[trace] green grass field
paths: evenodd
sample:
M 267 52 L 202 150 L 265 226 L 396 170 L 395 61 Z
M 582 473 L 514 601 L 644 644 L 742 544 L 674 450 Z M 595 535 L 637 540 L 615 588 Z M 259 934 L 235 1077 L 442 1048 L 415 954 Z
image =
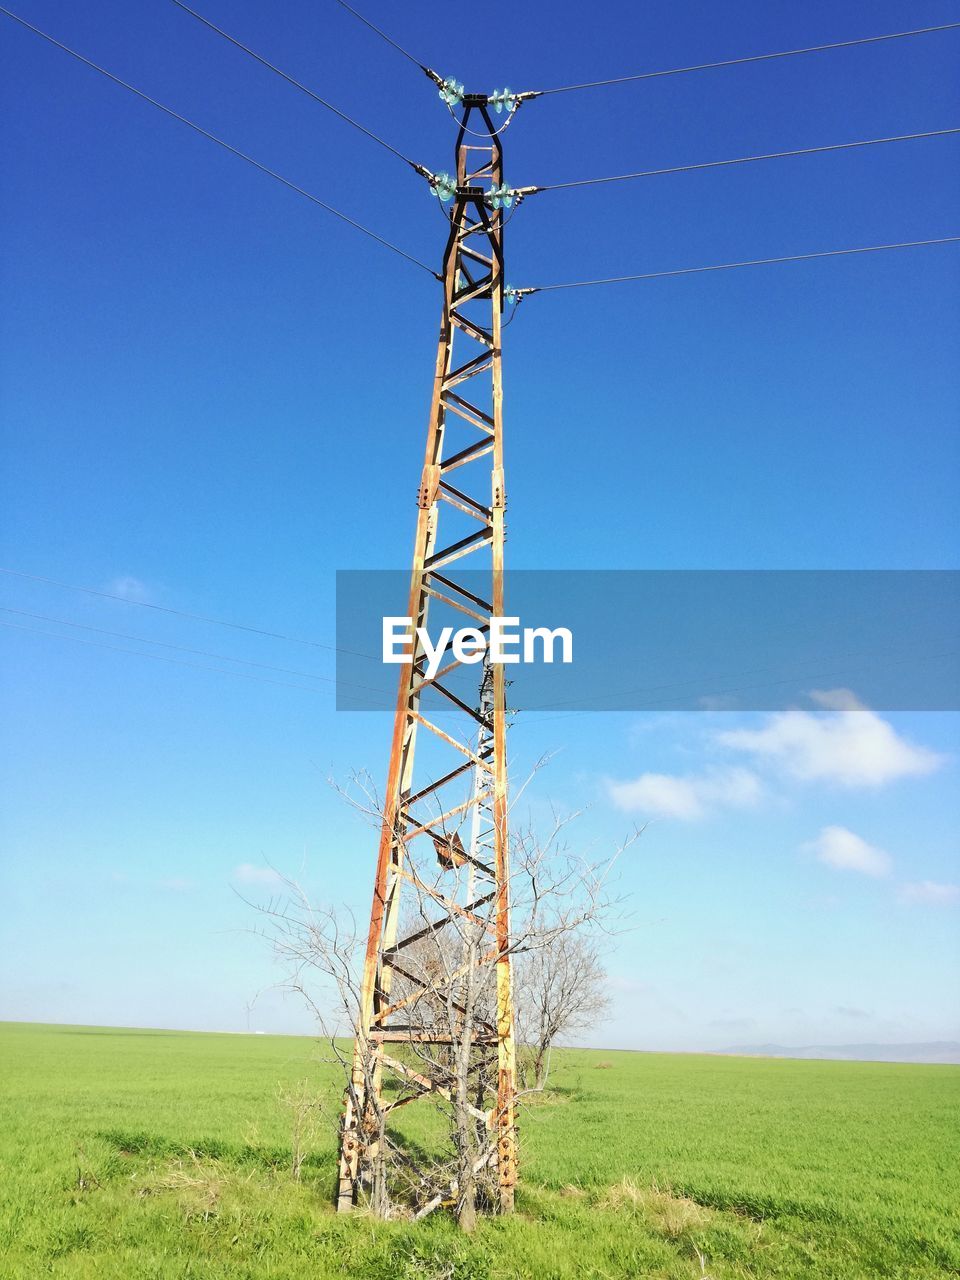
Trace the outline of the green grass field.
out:
M 304 1039 L 0 1023 L 3 1177 L 0 1193 L 0 1276 L 120 1278 L 225 1277 L 479 1280 L 641 1277 L 939 1277 L 960 1275 L 956 1209 L 960 1204 L 959 1067 L 765 1060 L 573 1050 L 558 1054 L 549 1094 L 523 1111 L 521 1192 L 514 1217 L 485 1221 L 469 1240 L 439 1215 L 419 1225 L 378 1223 L 363 1214 L 338 1219 L 330 1209 L 339 1083 L 314 1042 Z M 277 1092 L 309 1077 L 325 1102 L 319 1134 L 297 1183 L 290 1174 L 291 1118 Z

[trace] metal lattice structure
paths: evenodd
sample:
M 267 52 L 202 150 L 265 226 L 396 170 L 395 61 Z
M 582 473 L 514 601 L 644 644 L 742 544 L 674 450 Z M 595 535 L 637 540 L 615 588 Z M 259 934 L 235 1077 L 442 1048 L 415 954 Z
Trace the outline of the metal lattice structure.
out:
M 470 1114 L 488 1140 L 482 1160 L 500 1211 L 512 1210 L 516 1176 L 515 1053 L 511 979 L 505 681 L 503 664 L 468 666 L 452 659 L 428 680 L 422 644 L 413 646 L 413 662 L 401 667 L 351 1079 L 342 1126 L 338 1208 L 348 1210 L 369 1186 L 378 1150 L 377 1121 L 385 1133 L 397 1108 L 451 1094 L 444 1073 L 445 1054 L 469 1052 Z M 442 273 L 444 298 L 418 510 L 408 611 L 416 627 L 437 628 L 438 611 L 454 609 L 487 635 L 491 616 L 504 617 L 503 562 L 505 508 L 501 365 L 501 317 L 504 303 L 503 212 L 488 195 L 503 184 L 502 150 L 483 95 L 465 95 L 456 149 L 456 183 Z M 470 930 L 479 944 L 440 983 L 428 982 L 407 957 L 446 930 L 461 938 Z M 466 1027 L 424 1016 L 432 1003 L 468 1015 L 460 991 L 475 980 L 492 993 Z M 419 911 L 413 926 L 401 903 L 414 899 Z

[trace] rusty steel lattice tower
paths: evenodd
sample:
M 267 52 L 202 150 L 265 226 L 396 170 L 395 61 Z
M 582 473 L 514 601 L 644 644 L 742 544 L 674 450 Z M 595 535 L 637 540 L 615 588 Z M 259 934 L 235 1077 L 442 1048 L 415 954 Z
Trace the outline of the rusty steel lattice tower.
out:
M 452 659 L 428 680 L 423 646 L 413 643 L 413 662 L 401 666 L 351 1079 L 342 1122 L 338 1208 L 347 1211 L 367 1186 L 378 1154 L 374 1120 L 422 1098 L 452 1098 L 443 1076 L 443 1056 L 468 1038 L 471 1117 L 487 1137 L 485 1163 L 500 1211 L 512 1210 L 516 1177 L 515 1052 L 511 978 L 505 681 L 503 664 L 467 667 Z M 504 304 L 503 207 L 489 192 L 503 188 L 501 144 L 484 96 L 465 94 L 456 148 L 456 173 L 442 274 L 443 306 L 418 510 L 407 617 L 433 637 L 438 609 L 455 609 L 488 635 L 490 618 L 504 615 L 503 559 L 505 503 L 502 431 L 501 318 Z M 414 1013 L 437 996 L 406 957 L 451 925 L 473 927 L 481 944 L 471 952 L 474 977 L 485 980 L 492 997 L 467 1028 L 431 1025 Z M 467 1011 L 458 1001 L 467 966 L 459 965 L 443 982 L 447 1009 Z M 402 908 L 404 896 L 416 898 L 421 915 L 412 923 Z M 451 688 L 454 677 L 471 680 L 472 694 Z M 431 717 L 441 703 L 443 728 Z M 429 1071 L 416 1064 L 432 1055 Z

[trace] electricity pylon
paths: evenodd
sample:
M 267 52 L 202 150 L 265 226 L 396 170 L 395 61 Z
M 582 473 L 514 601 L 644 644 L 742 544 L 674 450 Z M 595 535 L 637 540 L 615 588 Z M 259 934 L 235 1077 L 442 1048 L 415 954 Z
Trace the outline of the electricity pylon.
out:
M 471 1115 L 488 1136 L 486 1166 L 495 1167 L 499 1210 L 512 1210 L 516 1178 L 515 1051 L 511 977 L 505 683 L 503 664 L 485 664 L 470 693 L 450 687 L 479 669 L 452 660 L 428 680 L 423 645 L 411 640 L 411 663 L 401 666 L 352 1071 L 342 1124 L 338 1209 L 348 1211 L 370 1182 L 379 1151 L 375 1134 L 378 1115 L 389 1125 L 394 1109 L 426 1097 L 453 1099 L 444 1081 L 443 1058 L 468 1039 Z M 418 510 L 408 610 L 414 628 L 426 628 L 434 643 L 437 609 L 455 609 L 488 636 L 490 617 L 504 617 L 503 559 L 505 503 L 502 426 L 501 317 L 504 303 L 502 146 L 488 112 L 487 96 L 467 94 L 456 144 L 456 181 L 448 180 L 450 228 L 442 269 L 444 297 Z M 452 926 L 461 937 L 468 927 L 480 942 L 471 952 L 473 973 L 448 972 L 445 991 L 427 983 L 407 957 Z M 463 1009 L 461 992 L 468 978 L 486 980 L 496 997 L 462 1028 L 421 1017 L 424 1005 L 442 999 L 448 1012 Z M 413 926 L 401 908 L 405 891 L 421 911 Z M 443 728 L 433 721 L 433 705 L 448 712 Z M 430 1062 L 426 1074 L 410 1061 Z

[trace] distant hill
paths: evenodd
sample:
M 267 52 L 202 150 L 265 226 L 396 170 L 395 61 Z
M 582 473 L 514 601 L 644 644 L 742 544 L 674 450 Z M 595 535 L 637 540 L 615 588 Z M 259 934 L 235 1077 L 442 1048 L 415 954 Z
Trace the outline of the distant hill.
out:
M 733 1046 L 716 1052 L 727 1055 L 788 1058 L 898 1062 L 907 1063 L 960 1064 L 960 1042 L 940 1041 L 927 1043 L 819 1045 L 790 1047 L 774 1044 Z

